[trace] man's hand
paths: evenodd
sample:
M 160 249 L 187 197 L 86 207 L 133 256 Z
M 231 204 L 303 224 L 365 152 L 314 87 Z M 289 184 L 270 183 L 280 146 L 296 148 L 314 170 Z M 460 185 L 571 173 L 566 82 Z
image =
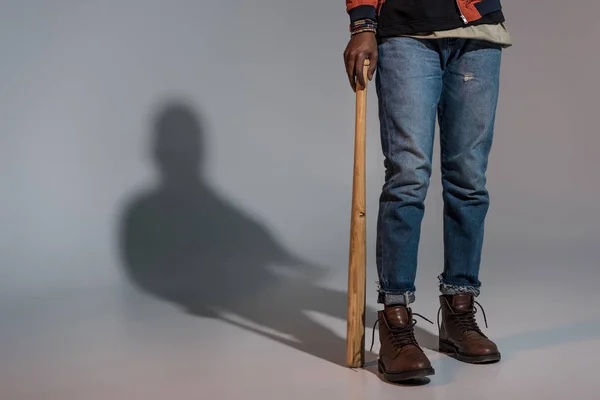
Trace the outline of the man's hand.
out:
M 352 88 L 355 92 L 357 83 L 364 87 L 366 86 L 363 73 L 364 64 L 366 59 L 370 59 L 370 64 L 367 76 L 370 81 L 372 79 L 376 69 L 378 53 L 377 46 L 377 42 L 375 34 L 370 32 L 364 32 L 352 36 L 344 52 L 344 58 L 346 70 Z

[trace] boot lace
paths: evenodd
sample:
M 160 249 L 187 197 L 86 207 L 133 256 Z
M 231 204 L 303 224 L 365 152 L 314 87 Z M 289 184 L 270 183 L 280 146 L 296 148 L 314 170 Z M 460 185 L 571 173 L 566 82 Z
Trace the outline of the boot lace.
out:
M 451 307 L 447 300 L 446 300 L 449 310 L 451 311 L 453 320 L 456 324 L 463 332 L 470 331 L 474 331 L 484 336 L 485 336 L 479 327 L 476 321 L 475 315 L 478 310 L 475 306 L 472 310 L 462 311 L 457 311 Z M 474 301 L 477 306 L 481 309 L 483 315 L 486 328 L 488 327 L 486 314 L 484 309 L 478 301 Z M 438 311 L 437 319 L 438 325 L 438 329 L 441 327 L 440 318 L 442 307 L 440 307 Z
M 405 325 L 401 327 L 393 326 L 389 326 L 389 333 L 393 344 L 395 348 L 399 349 L 407 345 L 414 345 L 420 348 L 414 335 L 414 327 L 418 321 L 414 317 L 410 323 Z M 373 326 L 372 337 L 372 341 L 370 351 L 372 351 L 374 346 L 375 338 L 375 333 L 376 327 L 379 321 L 377 320 Z M 412 313 L 413 316 L 417 316 L 428 322 L 432 324 L 435 324 L 425 317 L 417 313 Z

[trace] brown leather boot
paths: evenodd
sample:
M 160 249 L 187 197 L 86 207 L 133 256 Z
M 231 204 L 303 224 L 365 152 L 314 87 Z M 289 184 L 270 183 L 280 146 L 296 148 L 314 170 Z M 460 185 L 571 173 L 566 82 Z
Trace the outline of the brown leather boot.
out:
M 413 314 L 409 307 L 402 306 L 386 307 L 386 308 L 378 313 L 379 334 L 381 345 L 378 364 L 379 371 L 385 379 L 391 382 L 398 382 L 416 379 L 420 379 L 435 373 L 427 357 L 416 341 L 414 334 L 414 328 L 416 321 L 413 320 Z
M 444 295 L 440 296 L 441 307 L 438 313 L 439 335 L 439 343 L 440 351 L 449 354 L 461 361 L 474 364 L 489 363 L 500 361 L 501 355 L 495 343 L 485 336 L 478 326 L 475 317 L 476 310 L 475 303 L 482 307 L 474 299 L 472 295 L 466 294 L 460 294 L 456 295 Z M 439 317 L 440 311 L 442 316 L 440 325 Z M 485 313 L 481 307 L 485 319 Z

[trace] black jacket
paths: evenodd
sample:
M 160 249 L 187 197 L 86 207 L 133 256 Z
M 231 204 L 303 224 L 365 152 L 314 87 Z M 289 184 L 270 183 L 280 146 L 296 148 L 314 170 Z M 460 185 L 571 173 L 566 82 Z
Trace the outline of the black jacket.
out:
M 504 21 L 500 0 L 346 0 L 346 5 L 351 21 L 355 21 L 366 18 L 376 20 L 378 24 L 378 37 L 384 37 L 423 33 L 453 29 L 463 26 L 485 24 L 496 24 Z

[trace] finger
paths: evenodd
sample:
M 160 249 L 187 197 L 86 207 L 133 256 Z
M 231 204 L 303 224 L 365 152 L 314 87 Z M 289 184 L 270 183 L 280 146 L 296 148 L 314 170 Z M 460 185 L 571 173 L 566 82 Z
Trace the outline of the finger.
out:
M 355 62 L 354 71 L 356 78 L 357 81 L 360 86 L 364 88 L 366 85 L 364 74 L 364 65 L 366 58 L 363 54 L 360 54 L 356 57 Z
M 345 61 L 347 75 L 351 86 L 354 91 L 356 90 L 355 72 L 355 57 L 351 54 L 349 54 L 346 58 L 346 63 Z

